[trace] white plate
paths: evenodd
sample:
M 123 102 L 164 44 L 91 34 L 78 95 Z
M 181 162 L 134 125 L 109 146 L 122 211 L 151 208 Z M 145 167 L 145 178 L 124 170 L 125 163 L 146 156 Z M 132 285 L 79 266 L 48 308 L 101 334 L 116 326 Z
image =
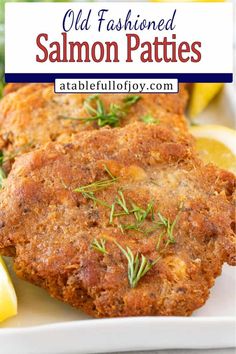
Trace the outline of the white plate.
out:
M 195 312 L 193 316 L 188 318 L 172 317 L 143 317 L 135 318 L 103 319 L 95 320 L 90 318 L 79 311 L 50 298 L 45 291 L 25 282 L 20 280 L 12 273 L 19 301 L 19 312 L 17 316 L 1 324 L 0 335 L 0 354 L 56 354 L 89 353 L 145 350 L 175 348 L 209 348 L 236 347 L 236 269 L 225 265 L 221 278 L 217 278 L 209 299 L 203 307 Z M 199 123 L 223 124 L 232 127 L 236 127 L 235 88 L 231 85 L 227 85 L 223 93 L 217 98 L 212 103 L 197 121 Z
M 236 268 L 225 266 L 221 277 L 217 278 L 216 283 L 211 292 L 210 298 L 202 308 L 195 312 L 193 316 L 188 318 L 172 317 L 146 317 L 111 319 L 92 319 L 64 304 L 50 298 L 45 291 L 25 282 L 20 280 L 13 274 L 13 278 L 19 300 L 19 315 L 3 323 L 0 332 L 0 353 L 7 354 L 54 354 L 91 353 L 136 350 L 147 350 L 169 348 L 205 348 L 232 347 L 236 346 L 236 298 L 235 294 L 236 284 Z

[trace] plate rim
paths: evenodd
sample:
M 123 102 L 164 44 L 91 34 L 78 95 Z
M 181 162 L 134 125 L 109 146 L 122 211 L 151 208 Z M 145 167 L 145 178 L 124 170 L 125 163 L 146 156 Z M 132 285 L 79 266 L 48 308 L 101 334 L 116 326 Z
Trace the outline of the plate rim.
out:
M 187 317 L 175 316 L 145 316 L 113 318 L 96 318 L 86 319 L 67 321 L 54 322 L 50 323 L 31 326 L 15 327 L 0 328 L 0 337 L 4 334 L 23 332 L 23 333 L 31 331 L 31 332 L 49 330 L 61 329 L 64 327 L 67 329 L 71 327 L 98 327 L 103 325 L 105 326 L 109 325 L 116 326 L 123 324 L 127 325 L 130 324 L 137 324 L 141 323 L 145 325 L 150 324 L 150 322 L 155 325 L 160 324 L 158 323 L 165 324 L 169 323 L 173 324 L 177 323 L 186 324 L 198 324 L 202 323 L 207 324 L 232 324 L 236 326 L 236 316 L 232 315 L 233 316 L 200 316 L 196 317 L 192 316 Z

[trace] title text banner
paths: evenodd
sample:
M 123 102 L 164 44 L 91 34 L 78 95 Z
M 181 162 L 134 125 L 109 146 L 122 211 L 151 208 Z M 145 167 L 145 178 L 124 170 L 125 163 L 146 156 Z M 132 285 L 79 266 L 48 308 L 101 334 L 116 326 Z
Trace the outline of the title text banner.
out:
M 7 3 L 5 7 L 5 69 L 7 82 L 51 82 L 58 78 L 65 79 L 114 79 L 118 78 L 127 79 L 177 79 L 181 82 L 231 82 L 233 69 L 233 11 L 231 3 L 117 3 L 109 2 L 97 3 Z

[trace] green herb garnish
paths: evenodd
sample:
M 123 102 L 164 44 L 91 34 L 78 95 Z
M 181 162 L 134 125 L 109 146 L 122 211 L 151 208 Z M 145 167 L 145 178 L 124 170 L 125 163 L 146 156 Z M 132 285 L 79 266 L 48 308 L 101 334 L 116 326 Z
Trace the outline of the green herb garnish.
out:
M 123 101 L 126 107 L 132 106 L 133 105 L 141 99 L 141 96 L 137 95 L 128 95 L 130 96 L 126 96 Z
M 111 206 L 110 218 L 109 221 L 111 225 L 113 222 L 113 218 L 116 217 L 124 215 L 129 215 L 129 211 L 127 205 L 126 206 L 126 201 L 124 196 L 122 190 L 119 190 L 118 193 L 118 197 L 117 195 L 114 202 Z M 120 206 L 123 210 L 122 212 L 115 213 L 115 208 L 116 204 Z
M 149 214 L 151 214 L 151 218 L 153 222 L 154 220 L 154 215 L 153 202 L 148 203 L 148 204 L 146 209 L 143 209 L 138 206 L 134 203 L 132 203 L 132 209 L 128 210 L 128 215 L 133 214 L 135 218 L 135 222 L 131 224 L 120 224 L 120 228 L 123 233 L 126 230 L 134 230 L 143 233 L 147 234 L 154 231 L 155 230 L 147 230 L 142 228 L 142 225 L 144 221 L 145 221 Z M 124 214 L 120 213 L 121 214 L 114 214 L 114 216 L 120 216 Z
M 85 193 L 87 194 L 96 192 L 104 189 L 109 187 L 115 183 L 117 181 L 118 177 L 113 176 L 108 167 L 104 165 L 104 169 L 108 174 L 110 178 L 108 179 L 103 179 L 81 187 L 75 189 L 74 191 L 80 193 Z
M 102 190 L 111 186 L 117 181 L 118 177 L 115 177 L 104 164 L 104 168 L 108 175 L 110 179 L 103 179 L 92 183 L 88 185 L 82 186 L 73 191 L 81 193 L 85 198 L 93 200 L 95 204 L 99 204 L 106 207 L 110 209 L 109 223 L 112 224 L 114 217 L 119 217 L 129 215 L 134 215 L 134 222 L 126 224 L 119 222 L 118 226 L 122 232 L 129 230 L 133 230 L 148 235 L 153 232 L 160 228 L 164 227 L 163 231 L 160 235 L 157 244 L 156 249 L 158 250 L 164 235 L 167 235 L 167 240 L 165 244 L 165 248 L 170 244 L 175 244 L 174 232 L 174 228 L 178 218 L 178 214 L 174 221 L 170 223 L 170 220 L 164 216 L 159 212 L 157 213 L 159 221 L 155 221 L 154 208 L 154 202 L 152 201 L 148 203 L 148 204 L 145 210 L 133 202 L 131 202 L 129 207 L 122 190 L 118 190 L 117 195 L 114 201 L 111 205 L 100 199 L 95 196 L 95 192 Z M 152 222 L 152 228 L 147 228 L 143 227 L 143 223 L 147 220 L 149 214 Z M 116 206 L 120 207 L 121 210 L 116 211 Z
M 96 239 L 94 239 L 91 244 L 91 247 L 95 250 L 101 252 L 102 254 L 106 254 L 108 253 L 105 246 L 106 244 L 106 240 L 102 238 L 98 240 Z
M 157 224 L 160 226 L 164 226 L 165 229 L 162 231 L 158 238 L 158 241 L 156 246 L 156 250 L 159 250 L 161 243 L 161 242 L 166 234 L 167 235 L 167 239 L 164 246 L 164 251 L 169 244 L 174 244 L 176 241 L 174 237 L 174 228 L 177 222 L 179 216 L 179 212 L 176 217 L 172 223 L 159 212 L 158 215 L 160 220 L 159 221 Z
M 165 230 L 163 231 L 162 231 L 158 237 L 158 241 L 156 245 L 156 250 L 158 251 L 160 247 L 161 243 L 162 240 L 166 232 Z
M 133 230 L 138 231 L 142 233 L 147 233 L 146 230 L 141 229 L 141 226 L 149 214 L 151 213 L 152 222 L 153 220 L 154 222 L 154 217 L 153 202 L 148 203 L 147 208 L 145 209 L 140 208 L 139 206 L 134 203 L 131 203 L 131 208 L 128 207 L 127 202 L 125 199 L 123 192 L 120 190 L 118 191 L 118 195 L 115 199 L 115 202 L 111 205 L 110 220 L 110 224 L 112 224 L 114 216 L 115 217 L 119 217 L 127 215 L 134 215 L 135 219 L 135 222 L 131 224 L 118 224 L 123 234 L 125 230 Z M 115 209 L 116 205 L 120 206 L 122 210 L 122 211 L 118 212 L 120 211 L 115 212 Z
M 76 192 L 85 193 L 92 193 L 96 192 L 100 190 L 102 190 L 109 187 L 115 183 L 117 179 L 118 178 L 113 178 L 115 179 L 107 179 L 96 181 L 90 184 L 83 186 L 80 187 L 75 189 L 74 191 Z
M 125 112 L 123 111 L 122 110 L 120 106 L 115 104 L 110 104 L 109 111 L 106 111 L 104 105 L 102 101 L 97 94 L 94 96 L 90 96 L 84 103 L 84 107 L 86 111 L 90 116 L 89 118 L 85 118 L 86 122 L 93 121 L 97 121 L 98 126 L 101 127 L 108 125 L 112 127 L 117 127 L 115 126 L 119 125 L 120 119 L 124 116 Z M 93 108 L 90 103 L 90 102 L 94 101 L 96 104 L 96 108 Z
M 129 214 L 129 212 L 126 202 L 123 192 L 120 189 L 118 192 L 118 196 L 116 198 L 116 203 L 124 210 L 125 214 Z
M 151 114 L 146 114 L 148 115 L 145 115 L 141 117 L 141 121 L 142 121 L 146 124 L 158 124 L 160 123 L 159 119 L 154 118 Z
M 147 217 L 149 214 L 150 213 L 151 213 L 151 217 L 153 221 L 154 219 L 154 215 L 153 202 L 149 202 L 151 203 L 148 203 L 146 210 L 143 209 L 139 207 L 134 203 L 132 203 L 133 210 L 131 211 L 133 212 L 136 219 L 138 223 L 142 223 Z
M 158 211 L 158 216 L 160 220 L 157 224 L 161 226 L 164 226 L 166 231 L 167 237 L 167 244 L 166 248 L 169 244 L 173 244 L 175 243 L 175 239 L 173 234 L 174 228 L 178 219 L 178 214 L 172 224 L 170 221 L 170 220 L 165 217 L 159 212 Z
M 96 197 L 93 192 L 82 192 L 82 194 L 84 198 L 93 200 L 95 204 L 99 204 L 106 207 L 111 208 L 111 206 L 109 204 L 102 200 Z
M 114 215 L 115 209 L 115 203 L 112 204 L 110 209 L 111 209 L 110 213 L 109 222 L 111 225 L 113 222 Z
M 128 263 L 128 277 L 129 283 L 131 288 L 135 288 L 140 280 L 157 262 L 160 258 L 160 256 L 153 261 L 148 260 L 143 254 L 136 253 L 135 257 L 131 250 L 127 245 L 126 249 L 124 249 L 119 243 L 115 242 L 116 244 L 127 259 Z
M 59 119 L 75 120 L 87 122 L 91 122 L 96 121 L 99 127 L 103 127 L 107 125 L 112 127 L 116 127 L 120 125 L 120 120 L 126 115 L 128 108 L 133 105 L 142 97 L 138 96 L 127 96 L 123 101 L 123 105 L 119 105 L 111 103 L 108 111 L 107 112 L 102 101 L 98 95 L 92 95 L 87 98 L 84 102 L 84 107 L 86 111 L 89 116 L 88 118 L 82 118 L 70 117 L 60 116 Z M 95 108 L 90 104 L 94 102 L 95 104 Z
M 134 223 L 132 224 L 119 224 L 120 230 L 121 228 L 122 233 L 124 233 L 124 231 L 129 230 L 133 230 L 138 232 L 145 233 L 145 231 L 140 228 L 140 226 Z
M 59 116 L 59 119 L 70 120 L 82 121 L 86 123 L 96 121 L 99 127 L 103 127 L 107 125 L 114 127 L 118 126 L 120 122 L 120 120 L 125 114 L 125 113 L 121 108 L 119 105 L 114 104 L 110 104 L 109 110 L 107 111 L 106 111 L 103 103 L 99 97 L 98 95 L 92 95 L 87 98 L 84 102 L 84 107 L 89 117 L 86 118 L 74 117 Z M 94 108 L 91 104 L 91 102 L 95 102 L 96 106 Z
M 103 179 L 84 186 L 79 187 L 75 189 L 74 188 L 74 192 L 81 193 L 85 198 L 93 200 L 96 203 L 106 207 L 111 208 L 111 206 L 104 201 L 100 199 L 97 198 L 94 193 L 109 187 L 115 183 L 118 179 L 118 177 L 113 176 L 113 175 L 106 165 L 104 165 L 104 170 L 106 171 L 110 178 L 108 179 Z
M 2 189 L 4 180 L 6 179 L 6 175 L 2 167 L 0 167 L 0 189 Z

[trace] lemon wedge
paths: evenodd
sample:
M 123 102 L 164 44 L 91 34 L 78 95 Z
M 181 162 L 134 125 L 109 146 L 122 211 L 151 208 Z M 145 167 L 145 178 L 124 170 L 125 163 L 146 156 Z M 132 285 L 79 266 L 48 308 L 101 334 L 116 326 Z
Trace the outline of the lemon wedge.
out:
M 191 133 L 195 136 L 196 140 L 196 146 L 202 160 L 207 163 L 212 162 L 218 166 L 222 168 L 230 171 L 236 174 L 236 130 L 231 129 L 223 126 L 217 125 L 204 125 L 190 128 Z
M 220 92 L 223 87 L 223 83 L 197 83 L 193 84 L 192 90 L 190 98 L 189 109 L 189 114 L 190 118 L 196 117 L 199 114 L 204 110 L 215 96 Z
M 0 256 L 0 321 L 2 321 L 17 314 L 17 299 L 15 291 L 9 275 L 6 267 L 2 258 Z

